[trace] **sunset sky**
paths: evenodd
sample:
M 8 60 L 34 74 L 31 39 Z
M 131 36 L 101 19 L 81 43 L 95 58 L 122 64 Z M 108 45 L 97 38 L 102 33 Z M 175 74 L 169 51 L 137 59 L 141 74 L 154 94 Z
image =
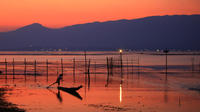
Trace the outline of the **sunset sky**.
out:
M 103 21 L 123 19 L 132 19 L 144 17 L 148 16 L 163 15 L 174 15 L 189 14 L 187 15 L 194 14 L 200 14 L 200 0 L 0 0 L 0 31 L 6 31 L 13 30 L 19 27 L 30 24 L 35 23 L 40 23 L 45 26 L 53 28 L 57 28 L 70 25 L 77 24 L 92 22 L 97 21 Z

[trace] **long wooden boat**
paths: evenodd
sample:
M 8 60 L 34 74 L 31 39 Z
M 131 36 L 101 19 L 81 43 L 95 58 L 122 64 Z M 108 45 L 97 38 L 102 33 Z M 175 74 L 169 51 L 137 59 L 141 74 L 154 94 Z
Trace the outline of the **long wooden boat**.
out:
M 78 92 L 76 91 L 78 90 L 83 87 L 82 86 L 81 84 L 80 86 L 76 87 L 66 88 L 68 87 L 57 87 L 59 91 L 60 90 L 64 92 L 66 92 L 80 99 L 81 101 L 82 99 L 82 98 Z

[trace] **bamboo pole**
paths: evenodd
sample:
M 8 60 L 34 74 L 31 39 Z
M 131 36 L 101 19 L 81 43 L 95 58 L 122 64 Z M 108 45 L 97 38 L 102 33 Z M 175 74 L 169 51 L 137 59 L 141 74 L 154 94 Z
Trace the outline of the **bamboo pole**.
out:
M 95 83 L 96 81 L 96 60 L 94 65 L 95 77 Z
M 122 59 L 122 52 L 120 52 L 120 68 L 121 68 L 121 76 L 123 71 L 123 59 Z M 124 77 L 122 76 L 122 77 Z
M 133 74 L 133 65 L 134 67 L 133 58 L 131 62 L 133 63 L 131 63 L 132 65 L 132 76 Z
M 191 59 L 192 66 L 191 64 L 192 72 L 194 72 L 194 64 L 195 58 L 193 56 Z
M 107 63 L 107 75 L 111 74 L 110 73 L 109 66 L 109 59 L 110 58 L 106 57 Z
M 200 60 L 199 62 L 199 73 L 200 71 Z
M 76 70 L 75 63 L 75 58 L 73 58 L 73 81 L 75 84 L 75 68 Z
M 110 63 L 110 75 L 113 76 L 113 58 L 111 56 Z
M 13 79 L 15 79 L 15 61 L 13 57 L 13 64 L 12 62 L 13 68 Z
M 138 67 L 137 66 L 138 69 L 138 79 L 140 79 L 140 64 L 139 55 L 138 57 L 138 61 L 137 59 L 138 63 L 137 61 Z
M 35 59 L 34 66 L 34 71 L 35 81 L 36 81 L 37 69 L 37 63 Z
M 87 79 L 87 62 L 86 51 L 84 51 L 84 55 L 85 65 L 85 87 L 87 83 L 88 82 Z M 86 87 L 85 90 L 86 92 Z
M 26 66 L 27 62 L 26 64 L 26 58 L 24 58 L 24 71 L 25 81 L 26 79 Z
M 57 61 L 57 77 L 59 74 L 59 65 Z
M 127 69 L 127 80 L 129 77 L 129 69 L 128 71 L 129 64 L 128 66 L 129 62 L 128 64 L 128 57 L 127 60 L 127 67 L 126 65 Z
M 88 91 L 90 88 L 90 60 L 89 58 L 88 65 L 88 73 L 87 71 L 88 75 Z
M 48 83 L 48 59 L 46 59 L 46 79 Z
M 110 67 L 109 63 L 109 59 L 110 58 L 106 57 L 107 63 L 107 82 L 105 86 L 106 87 L 108 87 L 109 81 L 109 77 L 110 71 L 109 67 L 110 69 L 109 65 Z
M 5 77 L 7 80 L 7 65 L 8 67 L 7 63 L 7 59 L 5 57 Z
M 166 54 L 166 73 L 167 75 L 168 65 L 168 61 L 167 52 Z M 166 74 L 166 78 L 167 80 L 167 76 Z
M 123 82 L 123 61 L 122 52 L 124 51 L 120 50 L 120 62 L 121 74 L 121 85 Z
M 168 56 L 167 58 L 169 50 L 167 49 L 162 52 L 164 52 L 166 57 L 165 56 L 166 60 L 166 67 L 165 76 L 165 80 L 167 80 L 168 76 Z
M 87 72 L 86 73 L 87 70 L 87 56 L 86 51 L 84 51 L 84 55 L 85 63 L 85 75 Z
M 64 73 L 63 64 L 63 59 L 61 57 L 61 69 L 62 75 Z

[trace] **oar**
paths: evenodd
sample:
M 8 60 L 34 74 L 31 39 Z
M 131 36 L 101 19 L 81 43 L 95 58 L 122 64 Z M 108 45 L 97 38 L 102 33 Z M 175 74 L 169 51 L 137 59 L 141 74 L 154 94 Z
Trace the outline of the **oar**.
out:
M 48 88 L 53 85 L 57 83 L 58 82 L 55 82 L 53 83 L 46 87 Z

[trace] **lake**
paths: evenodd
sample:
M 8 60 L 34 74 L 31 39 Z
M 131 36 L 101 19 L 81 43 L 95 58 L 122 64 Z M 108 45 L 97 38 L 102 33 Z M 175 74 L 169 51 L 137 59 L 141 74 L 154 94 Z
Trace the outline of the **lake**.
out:
M 120 53 L 116 51 L 93 51 L 83 52 L 79 51 L 73 52 L 39 52 L 33 51 L 31 52 L 0 52 L 0 70 L 2 73 L 0 76 L 0 88 L 9 88 L 5 95 L 7 101 L 17 105 L 17 107 L 24 109 L 28 112 L 64 112 L 68 111 L 79 112 L 161 112 L 200 112 L 200 57 L 199 52 L 169 52 L 167 56 L 161 52 L 126 52 Z M 82 85 L 83 87 L 74 92 L 58 89 L 56 84 L 47 89 L 47 86 L 55 82 L 59 74 L 63 73 L 63 81 L 61 81 L 61 86 L 69 88 Z

